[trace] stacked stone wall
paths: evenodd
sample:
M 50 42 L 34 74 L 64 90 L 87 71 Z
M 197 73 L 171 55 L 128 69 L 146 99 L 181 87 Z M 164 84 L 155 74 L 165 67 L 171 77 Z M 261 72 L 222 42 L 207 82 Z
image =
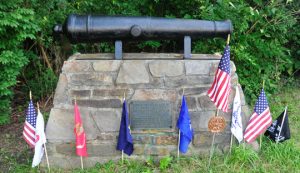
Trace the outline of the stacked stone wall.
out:
M 73 106 L 75 97 L 80 110 L 84 128 L 87 136 L 87 145 L 89 157 L 84 159 L 84 164 L 91 167 L 96 163 L 119 159 L 121 154 L 116 148 L 122 108 L 122 100 L 124 93 L 129 106 L 132 101 L 141 101 L 160 100 L 169 101 L 172 105 L 172 127 L 164 129 L 131 130 L 134 142 L 134 152 L 131 158 L 144 158 L 150 156 L 157 156 L 176 155 L 178 132 L 176 125 L 183 92 L 186 97 L 194 133 L 194 138 L 186 155 L 196 155 L 208 153 L 212 139 L 212 133 L 208 132 L 208 120 L 215 115 L 216 108 L 206 94 L 213 81 L 220 57 L 216 55 L 193 55 L 191 59 L 185 60 L 179 59 L 176 54 L 128 54 L 126 60 L 114 60 L 110 59 L 113 55 L 105 54 L 83 55 L 78 54 L 71 57 L 64 64 L 55 93 L 54 102 L 46 128 L 46 132 L 48 143 L 48 153 L 51 164 L 58 167 L 71 168 L 80 166 L 80 158 L 75 155 L 74 117 Z M 216 145 L 220 152 L 228 149 L 230 141 L 230 128 L 232 101 L 235 94 L 235 87 L 238 86 L 241 94 L 244 127 L 249 114 L 242 90 L 238 83 L 235 65 L 231 61 L 231 80 L 232 88 L 229 103 L 230 112 L 226 113 L 218 113 L 225 118 L 227 123 L 225 131 L 216 135 Z

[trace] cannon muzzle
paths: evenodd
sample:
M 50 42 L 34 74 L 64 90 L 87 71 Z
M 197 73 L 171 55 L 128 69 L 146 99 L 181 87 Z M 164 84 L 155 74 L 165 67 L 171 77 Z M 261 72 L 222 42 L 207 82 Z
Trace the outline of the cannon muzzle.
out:
M 102 41 L 125 40 L 153 40 L 176 39 L 181 39 L 185 36 L 189 36 L 193 39 L 204 37 L 221 37 L 226 38 L 228 34 L 232 33 L 233 28 L 230 20 L 222 21 L 209 21 L 203 20 L 181 19 L 149 17 L 126 17 L 108 16 L 86 15 L 69 15 L 66 21 L 63 25 L 56 25 L 54 28 L 54 34 L 64 34 L 73 43 L 89 42 L 94 43 Z

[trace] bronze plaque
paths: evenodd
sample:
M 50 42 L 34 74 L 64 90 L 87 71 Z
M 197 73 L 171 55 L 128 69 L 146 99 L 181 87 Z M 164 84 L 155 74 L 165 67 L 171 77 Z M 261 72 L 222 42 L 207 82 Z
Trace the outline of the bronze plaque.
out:
M 208 125 L 209 132 L 210 131 L 214 133 L 216 133 L 223 132 L 226 126 L 226 122 L 224 118 L 220 116 L 216 116 L 218 117 L 213 117 L 209 120 Z
M 133 130 L 136 129 L 168 129 L 172 128 L 172 114 L 171 103 L 167 101 L 157 100 L 153 100 L 149 101 L 132 101 L 130 104 L 129 108 L 129 112 L 131 127 Z

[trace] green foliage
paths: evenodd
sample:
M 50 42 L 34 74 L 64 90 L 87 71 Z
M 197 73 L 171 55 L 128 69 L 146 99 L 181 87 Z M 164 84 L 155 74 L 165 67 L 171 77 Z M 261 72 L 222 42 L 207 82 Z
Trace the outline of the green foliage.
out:
M 259 161 L 259 158 L 258 153 L 250 149 L 245 147 L 245 149 L 241 144 L 240 146 L 233 148 L 232 153 L 228 160 L 228 164 L 237 164 L 241 166 L 239 167 L 243 167 L 245 165 L 255 165 L 255 162 Z
M 162 158 L 159 163 L 159 167 L 161 171 L 162 171 L 168 168 L 170 165 L 173 159 L 172 157 L 168 156 L 163 158 Z
M 35 14 L 33 10 L 22 6 L 23 0 L 16 0 L 14 1 L 7 1 L 4 3 L 0 3 L 0 68 L 1 69 L 0 78 L 0 125 L 8 122 L 10 117 L 6 116 L 10 113 L 10 100 L 12 96 L 11 88 L 17 83 L 16 77 L 20 72 L 23 66 L 28 63 L 28 59 L 25 55 L 25 51 L 22 46 L 23 46 L 23 42 L 27 39 L 35 39 L 35 34 L 38 30 L 38 26 L 34 22 L 35 18 Z
M 233 22 L 234 30 L 231 41 L 231 56 L 237 67 L 240 82 L 249 101 L 254 101 L 260 90 L 262 81 L 265 80 L 265 88 L 270 95 L 278 89 L 278 82 L 285 76 L 291 77 L 300 73 L 300 53 L 299 49 L 300 41 L 299 13 L 300 1 L 268 1 L 256 0 L 252 1 L 240 0 L 222 0 L 208 1 L 188 0 L 184 1 L 180 0 L 134 0 L 130 1 L 116 0 L 111 1 L 85 0 L 53 0 L 49 1 L 41 0 L 10 0 L 0 4 L 0 67 L 2 71 L 0 75 L 0 125 L 8 121 L 13 88 L 19 80 L 22 92 L 27 94 L 29 89 L 35 90 L 34 96 L 38 98 L 49 96 L 53 91 L 56 79 L 54 73 L 58 75 L 64 60 L 71 54 L 78 51 L 84 53 L 113 52 L 114 48 L 112 42 L 96 44 L 79 44 L 72 46 L 65 40 L 58 42 L 53 42 L 52 29 L 55 24 L 63 22 L 70 13 L 85 14 L 116 15 L 141 16 L 153 16 L 173 18 L 216 20 L 224 20 L 229 19 Z M 129 52 L 182 52 L 182 39 L 172 41 L 151 41 L 136 43 L 124 43 L 124 51 Z M 225 45 L 224 39 L 215 38 L 213 39 L 201 39 L 193 42 L 193 53 L 209 53 L 222 52 Z

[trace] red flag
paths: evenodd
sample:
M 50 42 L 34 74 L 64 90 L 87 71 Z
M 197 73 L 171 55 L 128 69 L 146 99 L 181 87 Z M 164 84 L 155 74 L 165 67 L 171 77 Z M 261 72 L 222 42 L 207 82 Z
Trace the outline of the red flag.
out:
M 79 110 L 76 101 L 75 103 L 74 109 L 75 117 L 75 126 L 74 131 L 76 138 L 76 154 L 79 156 L 83 156 L 87 157 L 88 156 L 87 152 L 86 141 L 86 137 L 83 126 L 81 119 Z

